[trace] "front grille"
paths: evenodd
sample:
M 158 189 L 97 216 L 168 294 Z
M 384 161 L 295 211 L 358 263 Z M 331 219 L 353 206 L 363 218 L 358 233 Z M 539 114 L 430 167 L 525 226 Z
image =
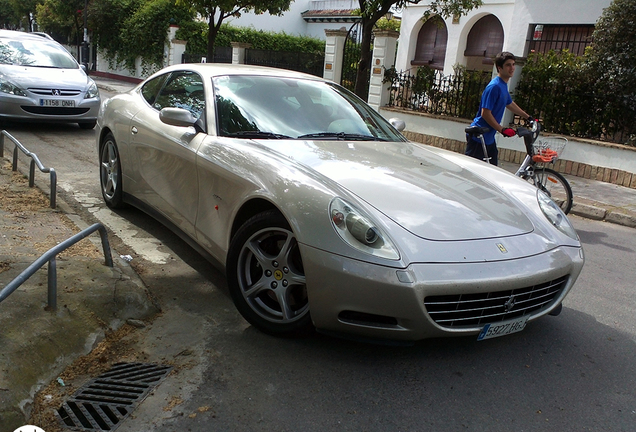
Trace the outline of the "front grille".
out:
M 471 294 L 432 296 L 427 296 L 424 300 L 427 311 L 433 320 L 440 326 L 450 328 L 470 328 L 479 327 L 485 324 L 503 321 L 537 313 L 548 308 L 561 293 L 568 279 L 568 275 L 542 284 L 511 290 Z
M 73 97 L 81 94 L 82 90 L 72 89 L 64 89 L 40 88 L 29 88 L 28 90 L 32 93 L 39 95 L 51 97 L 59 97 L 57 96 L 66 97 Z M 58 90 L 60 94 L 53 94 L 53 90 Z
M 136 407 L 168 374 L 172 370 L 172 366 L 136 363 L 122 363 L 114 365 L 112 369 L 86 384 L 81 388 L 57 410 L 57 415 L 63 426 L 76 430 L 89 431 L 114 431 L 130 414 Z
M 21 108 L 25 111 L 35 114 L 46 115 L 66 115 L 70 116 L 75 115 L 80 115 L 88 112 L 90 108 L 72 108 L 52 107 L 30 106 L 22 106 Z

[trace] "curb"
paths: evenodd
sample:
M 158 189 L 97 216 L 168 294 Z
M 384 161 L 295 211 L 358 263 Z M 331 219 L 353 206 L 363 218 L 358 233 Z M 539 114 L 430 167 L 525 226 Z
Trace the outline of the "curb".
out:
M 612 223 L 632 228 L 636 228 L 636 216 L 632 214 L 627 214 L 617 211 L 609 210 L 605 208 L 593 205 L 574 202 L 570 214 L 576 215 L 584 218 Z

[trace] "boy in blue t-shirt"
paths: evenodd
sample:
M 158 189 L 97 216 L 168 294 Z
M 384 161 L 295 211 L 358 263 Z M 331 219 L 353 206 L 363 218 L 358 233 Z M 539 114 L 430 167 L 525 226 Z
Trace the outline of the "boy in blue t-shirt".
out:
M 529 120 L 530 116 L 512 101 L 507 85 L 515 70 L 515 56 L 509 52 L 503 52 L 496 55 L 495 62 L 498 74 L 487 86 L 482 94 L 479 110 L 471 126 L 487 127 L 491 129 L 483 136 L 492 165 L 498 165 L 498 151 L 495 140 L 496 131 L 507 137 L 511 137 L 516 134 L 515 129 L 505 128 L 500 125 L 506 107 L 514 113 Z M 485 156 L 481 142 L 467 135 L 467 145 L 465 154 L 483 160 Z

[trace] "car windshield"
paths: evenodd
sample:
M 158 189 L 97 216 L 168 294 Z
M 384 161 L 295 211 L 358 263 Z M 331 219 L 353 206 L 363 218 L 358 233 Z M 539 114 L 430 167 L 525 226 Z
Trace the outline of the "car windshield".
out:
M 266 76 L 221 76 L 214 79 L 215 98 L 218 134 L 226 137 L 276 139 L 311 139 L 405 141 L 404 137 L 381 116 L 369 106 L 347 90 L 334 84 L 317 80 Z
M 72 69 L 77 69 L 78 65 L 70 54 L 62 47 L 47 41 L 44 37 L 40 40 L 22 39 L 14 39 L 2 38 L 0 41 L 0 64 L 11 65 L 37 67 Z

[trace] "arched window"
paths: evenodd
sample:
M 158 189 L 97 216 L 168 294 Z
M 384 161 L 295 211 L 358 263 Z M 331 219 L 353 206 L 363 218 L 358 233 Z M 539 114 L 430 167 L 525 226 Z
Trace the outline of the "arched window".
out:
M 482 57 L 485 64 L 493 64 L 492 59 L 503 49 L 504 34 L 502 25 L 496 16 L 492 15 L 487 15 L 477 21 L 468 34 L 466 50 L 463 55 L 468 56 Z
M 448 34 L 446 26 L 443 20 L 438 16 L 434 16 L 425 22 L 418 34 L 417 42 L 415 52 L 415 56 L 411 63 L 413 65 L 427 65 L 432 68 L 442 70 L 444 65 Z

